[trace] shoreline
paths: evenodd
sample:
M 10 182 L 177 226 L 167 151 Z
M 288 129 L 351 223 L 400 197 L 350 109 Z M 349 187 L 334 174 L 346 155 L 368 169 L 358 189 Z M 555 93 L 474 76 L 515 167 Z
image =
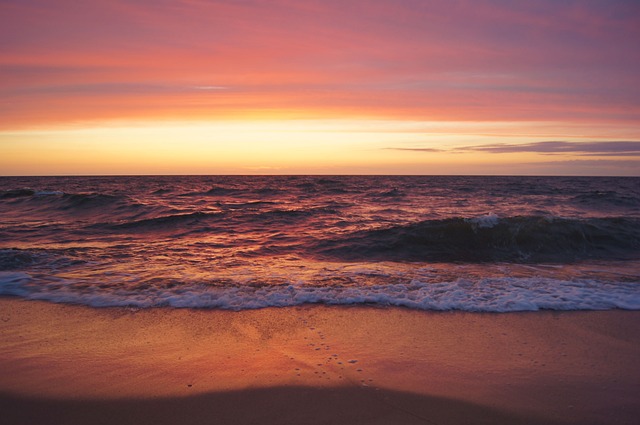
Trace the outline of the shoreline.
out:
M 60 400 L 17 396 L 0 394 L 0 406 L 3 418 L 13 425 L 58 423 L 71 424 L 97 423 L 102 424 L 254 424 L 258 423 L 273 424 L 446 424 L 454 425 L 472 424 L 562 424 L 541 417 L 507 412 L 458 400 L 395 391 L 350 387 L 321 388 L 309 387 L 275 387 L 277 388 L 251 389 L 203 394 L 186 397 L 176 397 L 137 399 L 93 400 Z
M 94 308 L 0 297 L 0 410 L 15 423 L 84 423 L 93 415 L 103 415 L 100 423 L 129 423 L 123 412 L 128 412 L 132 423 L 256 423 L 409 423 L 551 423 L 632 424 L 640 415 L 640 365 L 640 312 L 623 310 L 562 312 L 552 311 L 511 313 L 425 312 L 392 307 L 338 306 L 307 306 L 238 311 L 221 310 Z

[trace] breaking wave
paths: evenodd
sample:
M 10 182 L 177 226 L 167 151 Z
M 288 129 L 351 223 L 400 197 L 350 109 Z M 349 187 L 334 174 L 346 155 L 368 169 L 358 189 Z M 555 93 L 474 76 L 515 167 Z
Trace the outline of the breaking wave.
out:
M 27 299 L 79 304 L 95 307 L 111 307 L 122 306 L 143 308 L 160 307 L 189 308 L 211 308 L 235 310 L 296 306 L 306 304 L 395 306 L 421 310 L 440 311 L 511 312 L 547 310 L 598 310 L 617 309 L 640 310 L 640 287 L 637 283 L 623 282 L 605 284 L 588 280 L 576 281 L 541 278 L 487 278 L 476 281 L 460 278 L 452 281 L 436 283 L 416 282 L 365 286 L 267 285 L 263 286 L 245 285 L 220 286 L 203 284 L 159 285 L 126 290 L 116 286 L 96 288 L 60 279 L 52 279 L 49 283 L 35 282 L 29 274 L 21 272 L 0 272 L 0 295 L 20 296 Z
M 99 227 L 109 228 L 115 230 L 144 230 L 173 229 L 188 226 L 199 223 L 209 218 L 218 217 L 224 214 L 222 213 L 193 212 L 193 213 L 175 214 L 144 219 L 97 225 Z
M 638 178 L 596 178 L 401 176 L 123 176 L 119 177 L 0 177 L 0 295 L 100 306 L 177 307 L 241 309 L 314 303 L 388 305 L 427 310 L 514 311 L 545 309 L 640 309 L 640 187 Z
M 499 218 L 492 214 L 473 218 L 453 218 L 441 220 L 428 220 L 412 224 L 357 232 L 342 237 L 318 241 L 314 248 L 316 254 L 326 258 L 351 261 L 358 260 L 485 262 L 491 261 L 520 262 L 569 262 L 584 259 L 601 259 L 634 258 L 640 256 L 640 220 L 616 218 L 571 219 L 554 217 L 532 216 Z

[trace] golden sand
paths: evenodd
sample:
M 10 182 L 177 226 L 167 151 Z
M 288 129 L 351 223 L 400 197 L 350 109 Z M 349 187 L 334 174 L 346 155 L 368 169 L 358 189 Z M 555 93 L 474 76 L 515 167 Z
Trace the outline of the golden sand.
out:
M 0 412 L 13 423 L 234 423 L 395 423 L 560 423 L 635 424 L 640 412 L 640 312 L 548 312 L 495 314 L 422 312 L 396 308 L 310 306 L 243 311 L 108 308 L 102 309 L 0 298 Z

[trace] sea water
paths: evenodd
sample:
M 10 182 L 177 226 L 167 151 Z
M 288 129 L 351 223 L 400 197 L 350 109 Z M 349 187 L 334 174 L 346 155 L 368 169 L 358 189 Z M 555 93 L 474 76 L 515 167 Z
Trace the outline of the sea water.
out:
M 552 310 L 640 309 L 640 178 L 564 177 L 348 176 L 127 176 L 118 177 L 0 177 L 0 295 L 101 307 L 106 306 L 244 309 L 307 304 L 400 306 L 423 310 L 454 310 L 494 312 Z

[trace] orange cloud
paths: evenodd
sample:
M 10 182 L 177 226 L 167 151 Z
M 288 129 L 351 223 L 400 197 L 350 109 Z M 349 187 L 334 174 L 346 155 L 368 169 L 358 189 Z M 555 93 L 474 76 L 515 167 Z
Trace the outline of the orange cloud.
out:
M 516 4 L 493 1 L 427 2 L 405 1 L 347 2 L 178 1 L 156 2 L 97 1 L 80 5 L 72 1 L 3 2 L 1 23 L 2 53 L 0 60 L 1 126 L 5 129 L 54 124 L 117 119 L 213 119 L 220 117 L 293 116 L 302 117 L 370 117 L 460 120 L 498 120 L 637 121 L 640 95 L 637 72 L 640 62 L 634 40 L 640 39 L 639 6 L 618 0 L 603 6 L 597 4 L 544 2 Z M 201 87 L 225 87 L 225 90 L 205 90 Z

